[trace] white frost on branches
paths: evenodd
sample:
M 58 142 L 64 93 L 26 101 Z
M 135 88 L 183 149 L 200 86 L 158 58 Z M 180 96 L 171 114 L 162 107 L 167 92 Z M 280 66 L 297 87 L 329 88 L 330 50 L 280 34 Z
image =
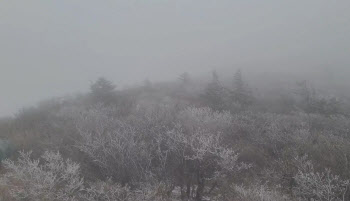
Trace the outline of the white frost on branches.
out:
M 9 160 L 2 161 L 2 163 L 7 172 L 1 177 L 1 185 L 7 186 L 10 190 L 10 193 L 13 198 L 17 200 L 41 200 L 64 201 L 76 201 L 76 193 L 83 189 L 83 179 L 80 175 L 80 169 L 79 164 L 75 163 L 70 160 L 64 160 L 58 152 L 46 152 L 42 155 L 41 160 L 35 160 L 31 159 L 31 152 L 26 153 L 24 152 L 20 152 L 20 156 L 16 162 Z

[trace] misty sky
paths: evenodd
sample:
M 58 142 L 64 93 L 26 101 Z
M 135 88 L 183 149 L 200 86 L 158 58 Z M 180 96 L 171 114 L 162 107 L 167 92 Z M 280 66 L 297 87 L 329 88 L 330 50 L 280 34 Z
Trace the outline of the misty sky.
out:
M 175 78 L 184 71 L 194 74 L 206 73 L 213 69 L 228 68 L 242 68 L 248 71 L 271 72 L 304 72 L 313 73 L 334 71 L 343 79 L 350 75 L 350 0 L 164 0 L 0 0 L 0 116 L 12 114 L 22 107 L 33 104 L 42 99 L 87 90 L 90 82 L 100 76 L 104 76 L 120 86 L 145 80 L 166 80 Z

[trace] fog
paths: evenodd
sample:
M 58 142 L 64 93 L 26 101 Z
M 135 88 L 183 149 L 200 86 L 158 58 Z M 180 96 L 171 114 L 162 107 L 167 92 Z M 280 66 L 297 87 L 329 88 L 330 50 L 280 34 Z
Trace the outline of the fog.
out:
M 229 72 L 240 68 L 248 74 L 253 71 L 256 75 L 261 73 L 279 75 L 308 77 L 327 82 L 324 78 L 331 74 L 334 82 L 343 87 L 349 86 L 347 80 L 350 75 L 350 12 L 350 2 L 346 0 L 331 1 L 327 0 L 286 1 L 274 0 L 263 1 L 255 0 L 223 0 L 219 1 L 207 0 L 151 0 L 147 1 L 125 0 L 59 0 L 55 1 L 39 0 L 24 1 L 2 0 L 0 4 L 0 116 L 11 115 L 22 107 L 33 104 L 43 99 L 87 90 L 90 83 L 100 76 L 104 76 L 121 87 L 148 79 L 155 81 L 176 79 L 178 75 L 185 71 L 198 76 L 205 75 L 213 69 Z

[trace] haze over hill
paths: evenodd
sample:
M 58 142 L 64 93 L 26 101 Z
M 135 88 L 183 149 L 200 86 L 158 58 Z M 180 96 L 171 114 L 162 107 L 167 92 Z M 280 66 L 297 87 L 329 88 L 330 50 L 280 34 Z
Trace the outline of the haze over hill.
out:
M 0 201 L 231 201 L 350 201 L 350 0 L 263 0 L 55 0 L 33 0 L 29 1 L 1 0 L 0 8 Z
M 307 77 L 344 88 L 350 85 L 347 80 L 350 73 L 350 37 L 350 2 L 346 0 L 335 1 L 323 0 L 293 1 L 224 0 L 220 1 L 199 0 L 191 1 L 186 0 L 166 1 L 155 0 L 147 1 L 138 1 L 134 0 L 122 1 L 65 0 L 55 1 L 38 0 L 26 1 L 2 0 L 0 4 L 0 116 L 13 114 L 21 107 L 33 104 L 40 100 L 79 91 L 86 91 L 90 82 L 103 75 L 119 86 L 141 82 L 147 78 L 153 81 L 176 79 L 179 74 L 186 71 L 197 76 L 206 75 L 214 68 L 223 73 L 228 71 L 233 73 L 237 68 L 242 68 L 248 77 L 252 71 L 259 77 L 259 73 L 283 75 L 281 79 L 289 75 Z

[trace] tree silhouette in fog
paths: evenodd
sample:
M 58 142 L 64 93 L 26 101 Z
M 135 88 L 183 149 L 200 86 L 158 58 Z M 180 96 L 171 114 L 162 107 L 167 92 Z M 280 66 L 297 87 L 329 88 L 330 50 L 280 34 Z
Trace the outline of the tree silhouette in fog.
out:
M 101 76 L 98 80 L 91 84 L 90 88 L 92 97 L 94 101 L 106 104 L 111 104 L 109 103 L 115 102 L 116 98 L 116 92 L 115 90 L 116 86 L 110 81 L 102 77 Z

